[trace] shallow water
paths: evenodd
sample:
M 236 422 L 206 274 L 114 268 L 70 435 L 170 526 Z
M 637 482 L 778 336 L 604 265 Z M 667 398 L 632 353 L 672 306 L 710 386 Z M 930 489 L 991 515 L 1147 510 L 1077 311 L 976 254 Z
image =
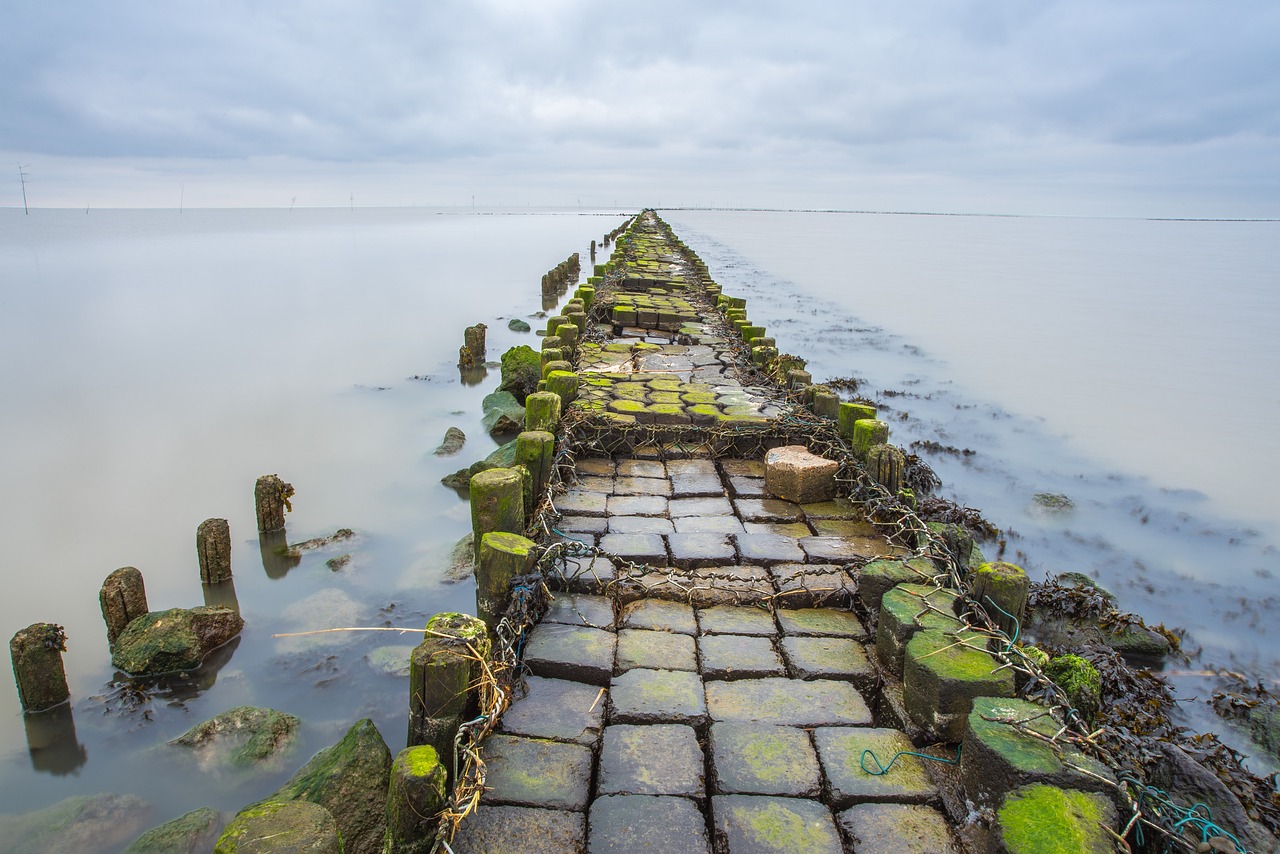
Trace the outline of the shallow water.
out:
M 0 269 L 5 270 L 0 330 L 0 460 L 4 555 L 0 620 L 7 637 L 35 620 L 66 625 L 75 735 L 60 748 L 30 752 L 13 684 L 0 680 L 0 798 L 7 813 L 42 807 L 75 793 L 130 791 L 153 800 L 157 822 L 202 805 L 233 810 L 275 787 L 304 760 L 363 716 L 372 716 L 394 752 L 404 745 L 408 681 L 377 671 L 366 658 L 380 646 L 413 646 L 413 636 L 371 632 L 273 640 L 274 633 L 338 626 L 422 626 L 431 612 L 474 608 L 474 587 L 441 580 L 452 545 L 470 530 L 468 505 L 438 479 L 486 454 L 497 444 L 480 429 L 480 398 L 497 385 L 497 370 L 476 385 L 464 385 L 454 365 L 465 325 L 487 322 L 489 359 L 534 335 L 509 332 L 506 319 L 540 311 L 540 276 L 575 250 L 589 269 L 588 244 L 624 220 L 613 212 L 360 210 L 250 211 L 0 211 Z M 141 700 L 109 689 L 113 677 L 96 594 L 104 576 L 121 565 L 142 569 L 152 610 L 204 603 L 193 542 L 197 524 L 214 516 L 228 518 L 232 529 L 234 586 L 247 626 L 239 642 L 194 681 Z M 251 780 L 207 778 L 155 746 L 218 712 L 243 703 L 274 706 L 304 718 L 304 745 L 279 772 Z M 306 554 L 297 567 L 264 566 L 255 528 L 252 487 L 257 476 L 275 472 L 297 488 L 287 526 L 291 542 L 354 528 L 355 544 Z M 450 459 L 432 454 L 450 424 L 467 432 L 465 450 Z M 324 562 L 349 551 L 352 564 L 335 573 Z
M 981 511 L 1009 537 L 1005 557 L 1025 566 L 1034 578 L 1069 570 L 1087 572 L 1120 596 L 1120 608 L 1188 630 L 1188 649 L 1203 651 L 1176 672 L 1223 666 L 1280 684 L 1280 515 L 1274 494 L 1280 463 L 1272 438 L 1280 413 L 1280 349 L 1272 333 L 1280 324 L 1280 223 L 686 211 L 663 215 L 706 262 L 726 293 L 748 297 L 749 316 L 777 338 L 780 350 L 806 357 L 816 380 L 855 375 L 862 394 L 880 403 L 897 445 L 931 441 L 956 452 L 919 450 L 942 478 L 944 494 Z M 1180 674 L 1173 679 L 1190 723 L 1203 729 L 1230 730 L 1203 704 L 1218 682 Z M 1069 495 L 1075 509 L 1059 515 L 1035 511 L 1031 497 L 1041 491 Z M 1233 741 L 1248 754 L 1256 751 L 1237 736 Z M 1255 757 L 1255 768 L 1272 769 L 1272 763 Z

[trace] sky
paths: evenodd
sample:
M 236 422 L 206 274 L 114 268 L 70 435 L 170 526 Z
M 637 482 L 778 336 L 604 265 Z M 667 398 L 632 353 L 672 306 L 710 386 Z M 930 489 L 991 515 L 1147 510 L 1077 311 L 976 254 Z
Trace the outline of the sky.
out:
M 1216 3 L 1175 0 L 926 0 L 915 2 L 713 0 L 624 4 L 566 0 L 274 0 L 169 0 L 165 2 L 63 0 L 9 4 L 0 38 L 0 163 L 8 162 L 0 206 L 22 206 L 20 166 L 33 207 L 166 207 L 444 205 L 718 206 L 1126 216 L 1277 217 L 1280 208 L 1280 4 L 1267 0 Z

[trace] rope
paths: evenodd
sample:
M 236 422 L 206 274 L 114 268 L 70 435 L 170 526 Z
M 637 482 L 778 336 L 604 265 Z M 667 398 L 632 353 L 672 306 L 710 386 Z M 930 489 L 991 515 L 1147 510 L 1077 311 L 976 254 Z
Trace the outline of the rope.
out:
M 887 765 L 883 765 L 871 749 L 864 750 L 860 759 L 861 769 L 866 773 L 873 776 L 882 776 L 888 773 L 900 757 L 907 756 L 938 762 L 949 765 L 957 765 L 961 758 L 961 748 L 957 745 L 957 754 L 954 760 L 913 751 L 899 751 L 892 757 Z M 869 755 L 878 770 L 869 769 L 866 764 Z

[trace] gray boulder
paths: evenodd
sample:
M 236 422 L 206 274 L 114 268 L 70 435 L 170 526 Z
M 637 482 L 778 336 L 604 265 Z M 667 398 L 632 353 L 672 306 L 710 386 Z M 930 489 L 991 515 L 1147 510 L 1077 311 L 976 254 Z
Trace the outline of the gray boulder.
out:
M 238 613 L 230 608 L 201 606 L 193 609 L 174 609 L 150 612 L 133 620 L 118 637 L 113 651 L 112 662 L 115 667 L 135 676 L 154 675 L 195 669 L 210 652 L 236 638 L 245 624 Z
M 168 744 L 192 749 L 204 771 L 234 768 L 264 768 L 279 767 L 298 744 L 297 730 L 300 722 L 297 717 L 272 709 L 242 706 L 227 711 L 194 727 Z
M 117 851 L 147 826 L 150 807 L 144 800 L 132 795 L 99 794 L 68 798 L 44 809 L 18 815 L 0 816 L 0 850 L 12 854 L 47 854 L 51 852 L 76 852 L 80 854 L 94 854 Z
M 142 834 L 125 850 L 124 854 L 201 854 L 212 849 L 222 828 L 223 820 L 219 812 L 207 807 L 195 810 L 151 829 Z

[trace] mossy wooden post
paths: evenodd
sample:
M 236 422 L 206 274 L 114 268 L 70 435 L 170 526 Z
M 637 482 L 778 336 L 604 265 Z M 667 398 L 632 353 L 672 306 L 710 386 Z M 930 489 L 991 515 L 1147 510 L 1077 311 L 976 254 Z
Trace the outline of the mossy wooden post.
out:
M 516 440 L 516 461 L 531 473 L 533 480 L 533 493 L 536 499 L 543 494 L 550 478 L 555 446 L 555 436 L 548 431 L 538 430 L 519 433 Z
M 1004 562 L 982 563 L 973 572 L 971 577 L 973 599 L 981 605 L 992 619 L 1003 631 L 1012 636 L 1024 619 L 1029 592 L 1029 578 L 1023 569 L 1013 564 Z
M 389 851 L 399 854 L 427 854 L 432 848 L 438 817 L 445 804 L 447 772 L 436 749 L 428 745 L 406 747 L 396 756 L 391 769 L 386 810 Z
M 408 742 L 410 746 L 429 744 L 444 756 L 452 757 L 453 740 L 462 719 L 473 715 L 478 708 L 474 686 L 482 670 L 477 659 L 490 657 L 491 648 L 487 625 L 478 618 L 458 613 L 443 613 L 432 616 L 427 625 L 424 640 L 412 652 L 410 662 L 410 704 Z
M 563 343 L 558 336 L 550 335 L 544 337 L 541 342 L 541 350 L 548 350 L 553 349 L 562 350 L 562 345 Z
M 265 533 L 283 530 L 285 526 L 284 513 L 292 509 L 288 499 L 295 493 L 292 485 L 284 482 L 275 474 L 258 477 L 255 486 L 255 505 L 259 532 Z
M 854 437 L 854 427 L 857 421 L 876 418 L 876 411 L 874 407 L 866 404 L 849 402 L 840 402 L 838 408 L 838 414 L 837 418 L 839 431 L 845 438 L 852 441 Z
M 481 555 L 480 545 L 484 535 L 493 532 L 522 534 L 525 528 L 522 476 L 520 470 L 508 468 L 494 468 L 475 474 L 470 481 L 470 499 L 476 559 Z
M 200 575 L 203 584 L 217 584 L 232 578 L 231 563 L 231 540 L 228 520 L 220 518 L 210 518 L 201 523 L 197 528 L 196 541 Z
M 70 695 L 62 655 L 66 647 L 66 637 L 62 626 L 48 623 L 37 623 L 15 633 L 10 642 L 11 657 L 19 698 L 24 712 L 40 712 L 57 706 L 67 701 Z
M 483 322 L 464 329 L 464 347 L 470 356 L 470 362 L 465 366 L 471 366 L 481 364 L 485 361 L 486 353 L 486 326 Z
M 549 348 L 541 350 L 541 366 L 545 368 L 548 363 L 555 361 L 564 361 L 564 350 L 560 348 Z
M 116 640 L 132 620 L 147 613 L 148 609 L 143 576 L 136 567 L 122 567 L 109 574 L 102 584 L 99 595 L 101 611 L 106 624 L 109 647 L 113 647 Z
M 559 425 L 562 409 L 562 403 L 559 395 L 551 392 L 540 391 L 529 395 L 526 399 L 526 430 L 546 432 L 554 434 Z
M 553 334 L 561 339 L 562 349 L 573 351 L 576 347 L 579 335 L 579 328 L 575 323 L 567 322 L 557 326 Z
M 821 389 L 814 392 L 812 398 L 812 411 L 819 416 L 834 421 L 838 420 L 839 408 L 841 403 L 837 394 L 827 389 Z
M 569 362 L 562 359 L 560 360 L 553 360 L 545 362 L 542 367 L 542 379 L 546 379 L 552 371 L 567 371 L 572 372 L 574 366 Z
M 854 423 L 851 439 L 852 450 L 857 458 L 865 460 L 868 452 L 874 445 L 887 443 L 889 435 L 889 429 L 887 423 L 876 419 L 860 419 Z
M 497 532 L 484 534 L 480 539 L 480 547 L 476 570 L 477 590 L 477 614 L 491 630 L 495 629 L 507 607 L 513 578 L 527 574 L 533 570 L 535 558 L 533 542 L 517 534 Z
M 554 336 L 558 327 L 570 323 L 569 319 L 561 313 L 550 317 L 546 327 L 546 332 L 547 336 Z
M 904 453 L 899 449 L 889 444 L 877 444 L 868 449 L 866 468 L 875 480 L 892 494 L 896 495 L 903 485 L 906 462 Z
M 596 292 L 595 287 L 588 285 L 584 285 L 577 290 L 582 296 L 585 308 L 589 310 L 594 300 Z
M 576 373 L 569 371 L 552 371 L 546 376 L 547 390 L 558 395 L 561 399 L 562 410 L 576 399 L 579 386 L 579 378 Z

